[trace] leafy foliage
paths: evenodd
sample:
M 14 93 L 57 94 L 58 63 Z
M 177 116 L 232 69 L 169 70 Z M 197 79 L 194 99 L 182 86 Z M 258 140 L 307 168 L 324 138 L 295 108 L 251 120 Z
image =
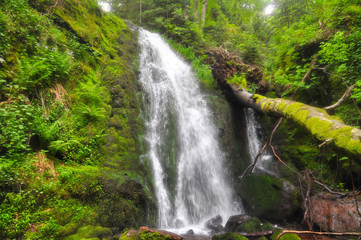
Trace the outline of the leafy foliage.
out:
M 137 104 L 134 68 L 135 57 L 134 36 L 126 26 L 124 21 L 110 14 L 104 14 L 95 1 L 66 1 L 40 0 L 36 1 L 18 0 L 5 0 L 0 7 L 0 186 L 0 238 L 19 239 L 54 239 L 109 236 L 114 233 L 107 226 L 112 226 L 115 233 L 135 222 L 124 220 L 129 216 L 121 215 L 115 220 L 123 221 L 122 225 L 115 226 L 113 212 L 103 211 L 101 215 L 106 221 L 100 220 L 98 207 L 106 203 L 109 208 L 126 202 L 122 209 L 123 213 L 129 213 L 140 222 L 145 222 L 144 212 L 146 204 L 124 194 L 110 201 L 108 195 L 125 187 L 119 183 L 115 185 L 106 185 L 110 181 L 107 175 L 101 177 L 101 172 L 116 170 L 122 177 L 125 173 L 137 179 L 142 183 L 137 186 L 128 185 L 128 190 L 143 194 L 145 169 L 138 167 L 138 148 L 136 144 L 141 124 L 137 118 L 139 114 L 139 108 Z M 110 92 L 110 86 L 121 84 L 122 98 L 113 98 L 118 92 Z M 121 116 L 121 129 L 117 130 L 112 125 L 117 116 Z

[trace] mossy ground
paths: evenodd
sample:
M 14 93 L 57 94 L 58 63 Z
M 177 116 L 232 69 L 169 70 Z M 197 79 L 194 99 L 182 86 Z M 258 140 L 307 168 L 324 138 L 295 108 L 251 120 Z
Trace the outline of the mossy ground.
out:
M 7 24 L 1 24 L 0 33 L 8 36 L 0 41 L 0 82 L 1 103 L 0 116 L 1 137 L 0 142 L 0 212 L 0 238 L 55 239 L 101 238 L 119 232 L 124 228 L 144 223 L 149 196 L 149 191 L 145 188 L 148 174 L 145 167 L 139 162 L 142 146 L 139 136 L 143 130 L 143 122 L 139 119 L 140 110 L 136 80 L 136 66 L 137 50 L 136 35 L 126 26 L 125 21 L 110 14 L 105 14 L 93 0 L 79 1 L 61 1 L 54 7 L 55 1 L 49 0 L 37 1 L 9 0 L 0 6 L 0 19 Z

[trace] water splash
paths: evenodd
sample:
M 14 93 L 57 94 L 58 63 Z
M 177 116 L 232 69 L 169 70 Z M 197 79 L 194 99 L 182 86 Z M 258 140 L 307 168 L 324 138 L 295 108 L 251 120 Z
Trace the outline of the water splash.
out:
M 180 56 L 175 53 L 159 35 L 140 29 L 139 34 L 139 43 L 141 47 L 140 62 L 140 81 L 144 90 L 144 98 L 147 105 L 147 133 L 146 138 L 149 144 L 148 156 L 152 163 L 158 208 L 158 215 L 159 227 L 164 229 L 181 230 L 179 229 L 201 231 L 205 221 L 219 214 L 225 219 L 239 211 L 233 200 L 234 195 L 232 189 L 227 181 L 224 163 L 225 159 L 217 140 L 218 135 L 205 100 L 198 86 L 198 82 L 193 73 L 191 68 Z

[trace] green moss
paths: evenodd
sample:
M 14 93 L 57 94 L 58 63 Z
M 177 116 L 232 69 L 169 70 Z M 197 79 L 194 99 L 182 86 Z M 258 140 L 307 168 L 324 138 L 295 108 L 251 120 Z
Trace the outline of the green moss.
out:
M 101 173 L 99 167 L 87 166 L 64 166 L 56 168 L 59 174 L 59 188 L 61 188 L 63 192 L 61 193 L 64 195 L 70 195 L 75 198 L 78 198 L 84 200 L 90 200 L 94 198 L 100 194 L 102 189 L 100 182 L 100 177 Z
M 262 230 L 262 228 L 260 220 L 257 218 L 252 218 L 244 222 L 239 226 L 236 228 L 235 232 L 244 232 L 248 233 L 261 232 Z
M 268 240 L 267 237 L 263 236 L 257 239 L 258 240 Z
M 258 216 L 264 215 L 273 210 L 275 205 L 279 204 L 281 197 L 281 192 L 274 189 L 282 189 L 282 184 L 275 178 L 265 175 L 260 176 L 252 175 L 250 176 L 246 176 L 243 180 L 240 186 L 237 187 L 237 192 L 242 198 L 245 201 L 250 205 L 253 211 L 253 215 Z
M 271 223 L 267 222 L 262 225 L 262 230 L 265 231 L 270 231 L 274 229 L 273 225 Z
M 20 92 L 32 99 L 31 103 L 26 102 L 22 105 L 28 108 L 39 110 L 34 121 L 27 121 L 34 127 L 22 126 L 28 136 L 22 137 L 27 146 L 21 156 L 21 165 L 27 169 L 25 174 L 19 172 L 17 180 L 23 188 L 21 194 L 17 193 L 17 187 L 10 184 L 4 195 L 0 193 L 1 201 L 5 195 L 12 196 L 0 208 L 1 215 L 0 238 L 20 238 L 26 234 L 32 239 L 56 239 L 76 234 L 83 234 L 81 226 L 110 226 L 116 230 L 145 222 L 146 197 L 144 176 L 149 173 L 139 162 L 138 136 L 143 130 L 142 122 L 138 119 L 140 111 L 135 71 L 137 55 L 136 37 L 127 27 L 124 20 L 103 12 L 94 0 L 75 1 L 71 0 L 62 2 L 55 8 L 47 1 L 9 0 L 0 5 L 0 21 L 6 23 L 2 29 L 7 33 L 6 44 L 14 47 L 5 49 L 1 46 L 2 58 L 6 59 L 6 67 L 0 69 L 1 78 L 5 77 L 6 85 L 12 85 L 12 90 L 3 87 L 1 79 L 1 90 L 20 98 Z M 119 174 L 117 178 L 108 177 L 107 173 L 115 171 Z M 38 151 L 43 152 L 46 159 L 38 159 L 37 155 Z M 21 216 L 19 221 L 14 218 L 15 211 Z M 29 86 L 38 85 L 35 93 Z M 33 114 L 23 114 L 33 118 Z M 104 164 L 107 170 L 102 172 Z M 15 159 L 6 160 L 13 163 Z M 9 209 L 9 205 L 17 207 Z
M 261 95 L 257 94 L 253 94 L 252 98 L 254 99 L 257 104 L 262 100 L 264 99 L 268 99 L 267 98 Z M 263 110 L 263 105 L 262 108 Z
M 283 111 L 287 106 L 287 102 L 286 101 L 282 101 L 281 103 L 277 105 L 277 108 L 280 110 L 278 111 Z
M 298 191 L 296 190 L 292 192 L 286 197 L 283 194 L 283 181 L 277 178 L 266 175 L 251 175 L 245 177 L 241 183 L 236 187 L 237 194 L 241 197 L 247 207 L 253 216 L 267 218 L 265 219 L 281 220 L 287 216 L 292 215 L 300 206 L 300 200 L 299 202 L 300 195 Z M 288 211 L 284 211 L 282 207 L 285 203 L 293 205 Z M 253 226 L 257 227 L 257 222 L 252 222 L 246 226 Z
M 246 89 L 247 91 L 247 81 L 245 75 L 236 75 L 238 74 L 234 75 L 229 79 L 226 79 L 226 82 L 232 84 L 236 85 L 238 88 L 239 89 Z
M 212 237 L 212 240 L 247 240 L 249 239 L 245 237 L 235 233 L 224 233 L 226 234 L 217 235 Z
M 270 91 L 266 93 L 265 96 L 265 97 L 270 98 L 277 98 L 277 95 L 275 91 Z
M 290 103 L 284 108 L 283 112 L 284 112 L 286 116 L 293 116 L 297 115 L 297 114 L 304 105 L 305 104 L 299 103 Z M 304 114 L 305 113 L 301 114 L 304 115 Z
M 283 234 L 279 239 L 280 240 L 301 240 L 301 239 L 297 234 L 291 233 L 285 233 L 287 234 Z M 276 240 L 278 236 L 282 233 L 282 230 L 278 230 L 280 231 L 276 231 L 271 237 L 271 240 Z
M 84 238 L 88 239 L 92 238 L 97 239 L 101 239 L 105 237 L 108 237 L 112 235 L 112 231 L 110 229 L 99 226 L 85 226 L 81 228 L 80 228 L 76 234 L 70 236 L 65 238 L 64 240 L 78 240 Z
M 151 233 L 153 232 L 141 231 L 143 232 L 139 232 L 139 239 L 142 240 L 169 240 L 173 239 L 171 237 L 167 235 L 163 235 L 157 232 Z
M 129 231 L 124 232 L 121 236 L 119 240 L 139 240 L 139 237 L 137 232 L 133 230 L 129 230 Z
M 311 133 L 317 137 L 321 137 L 327 135 L 332 125 L 332 123 L 328 121 L 326 121 L 316 117 L 312 117 L 306 120 L 306 126 L 311 132 Z

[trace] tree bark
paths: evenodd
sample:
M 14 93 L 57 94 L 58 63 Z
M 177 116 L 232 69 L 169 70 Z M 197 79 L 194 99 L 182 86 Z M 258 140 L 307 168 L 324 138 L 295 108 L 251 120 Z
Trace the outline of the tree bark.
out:
M 203 0 L 202 7 L 201 17 L 202 25 L 203 27 L 206 18 L 206 14 L 208 2 L 208 0 Z
M 313 107 L 302 103 L 279 98 L 269 98 L 256 94 L 252 94 L 243 89 L 240 89 L 236 86 L 230 83 L 226 83 L 232 91 L 234 97 L 238 102 L 244 106 L 249 107 L 264 113 L 276 114 L 292 120 L 309 131 L 314 136 L 321 141 L 331 141 L 335 146 L 356 157 L 360 164 L 361 162 L 361 129 L 347 125 L 338 117 L 328 115 L 324 109 Z

